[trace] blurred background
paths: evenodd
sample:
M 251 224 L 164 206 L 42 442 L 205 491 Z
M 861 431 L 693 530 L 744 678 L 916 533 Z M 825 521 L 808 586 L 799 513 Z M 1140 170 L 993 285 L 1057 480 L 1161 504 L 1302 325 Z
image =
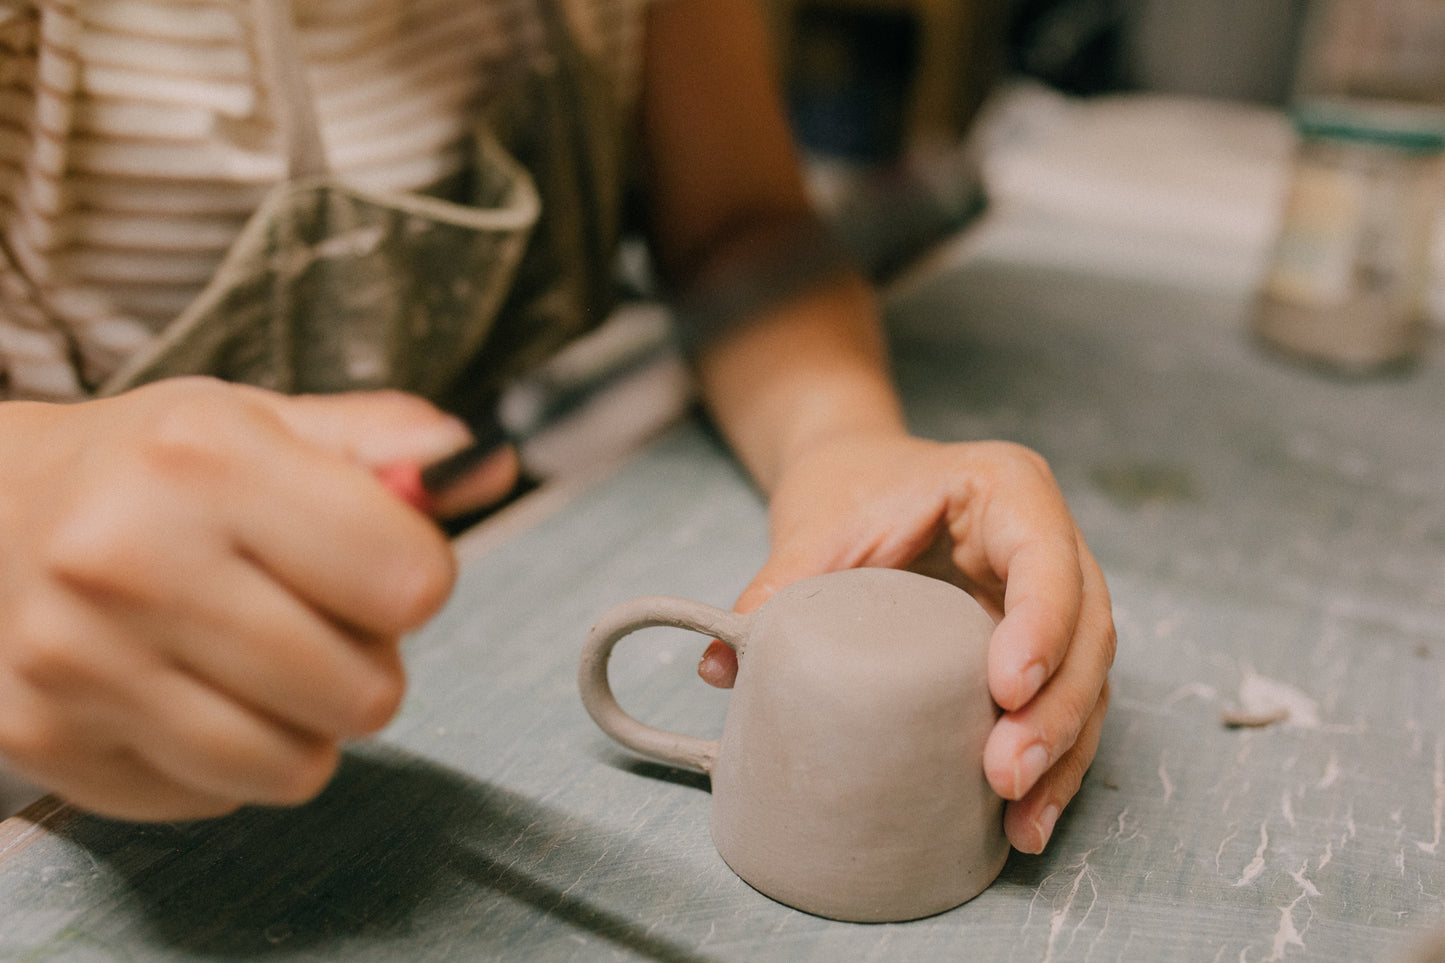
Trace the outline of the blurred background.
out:
M 1200 285 L 1290 293 L 1360 315 L 1365 304 L 1439 323 L 1445 316 L 1445 255 L 1436 229 L 1445 93 L 1445 0 L 768 0 L 795 131 L 807 151 L 816 194 L 881 277 L 912 263 L 988 211 L 1008 213 L 1010 226 L 993 243 L 1028 245 L 1031 254 L 1112 272 L 1140 271 Z M 1293 268 L 1292 285 L 1273 282 L 1272 264 L 1289 259 Z M 1381 341 L 1360 368 L 1407 349 Z M 1302 212 L 1291 198 L 1303 190 L 1313 208 Z M 1299 272 L 1301 252 L 1313 258 L 1307 278 Z M 1401 209 L 1429 225 L 1398 222 Z M 1308 153 L 1327 141 L 1324 157 Z
M 809 149 L 824 155 L 874 162 L 893 158 L 906 149 L 946 141 L 967 130 L 987 98 L 1003 84 L 1028 77 L 1062 93 L 1083 96 L 1132 92 L 1152 92 L 1228 99 L 1284 107 L 1296 81 L 1307 21 L 1325 16 L 1325 6 L 1390 7 L 1391 0 L 1359 0 L 1353 3 L 1312 3 L 1308 0 L 768 0 L 796 130 Z

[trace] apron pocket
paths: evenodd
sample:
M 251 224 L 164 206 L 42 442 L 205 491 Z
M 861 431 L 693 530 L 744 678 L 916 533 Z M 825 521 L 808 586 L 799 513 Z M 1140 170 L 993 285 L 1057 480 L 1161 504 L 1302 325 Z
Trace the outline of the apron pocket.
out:
M 318 393 L 390 387 L 437 399 L 445 394 L 488 335 L 541 210 L 533 178 L 486 132 L 478 134 L 472 204 L 461 204 L 416 193 L 373 193 L 351 189 L 329 178 L 283 184 L 274 189 L 248 221 L 206 289 L 154 342 L 106 382 L 100 393 L 107 396 L 165 377 L 203 374 L 289 393 Z

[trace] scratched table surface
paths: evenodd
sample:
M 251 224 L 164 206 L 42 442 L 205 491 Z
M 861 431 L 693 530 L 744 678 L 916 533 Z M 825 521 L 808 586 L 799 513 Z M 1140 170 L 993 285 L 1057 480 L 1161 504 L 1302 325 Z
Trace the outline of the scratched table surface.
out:
M 550 516 L 466 563 L 450 606 L 407 644 L 411 694 L 396 722 L 376 739 L 350 749 L 332 786 L 314 803 L 292 811 L 255 810 L 200 824 L 128 826 L 81 815 L 10 835 L 0 862 L 0 958 L 30 960 L 1035 960 L 1407 960 L 1445 914 L 1445 361 L 1437 344 L 1420 367 L 1402 376 L 1349 382 L 1268 358 L 1244 336 L 1245 298 L 982 260 L 912 287 L 890 306 L 899 375 L 916 431 L 938 439 L 1012 438 L 1048 456 L 1110 581 L 1120 636 L 1113 703 L 1097 760 L 1043 857 L 1013 855 L 995 885 L 961 908 L 910 924 L 852 925 L 815 918 L 774 904 L 733 877 L 709 844 L 707 782 L 634 759 L 595 730 L 576 698 L 575 660 L 590 622 L 610 605 L 638 594 L 671 593 L 727 606 L 765 556 L 765 507 L 713 436 L 696 422 L 680 426 Z M 728 699 L 693 676 L 702 638 L 655 628 L 629 638 L 613 662 L 621 702 L 651 722 L 705 735 L 719 732 Z M 1263 725 L 1229 727 L 1241 715 Z

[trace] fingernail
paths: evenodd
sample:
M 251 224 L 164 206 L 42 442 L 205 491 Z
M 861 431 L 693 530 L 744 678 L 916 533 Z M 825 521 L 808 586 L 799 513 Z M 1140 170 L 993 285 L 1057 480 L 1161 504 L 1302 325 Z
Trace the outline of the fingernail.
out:
M 1028 792 L 1048 768 L 1048 755 L 1046 749 L 1041 744 L 1034 744 L 1024 751 L 1018 758 L 1015 765 L 1015 798 L 1020 798 Z
M 1051 805 L 1044 809 L 1035 823 L 1035 827 L 1039 835 L 1039 845 L 1038 852 L 1042 852 L 1050 840 L 1060 813 L 1059 806 Z
M 1021 682 L 1020 687 L 1020 705 L 1025 704 L 1035 696 L 1043 686 L 1047 676 L 1047 669 L 1042 663 L 1034 662 L 1024 669 L 1020 675 Z

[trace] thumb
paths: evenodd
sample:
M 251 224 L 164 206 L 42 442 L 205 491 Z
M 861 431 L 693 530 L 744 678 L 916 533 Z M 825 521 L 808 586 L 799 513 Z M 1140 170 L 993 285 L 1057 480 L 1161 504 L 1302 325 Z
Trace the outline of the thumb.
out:
M 280 416 L 296 434 L 380 471 L 398 495 L 437 517 L 448 518 L 498 502 L 514 489 L 521 473 L 517 452 L 511 444 L 500 444 L 435 491 L 423 490 L 419 470 L 465 449 L 474 439 L 471 431 L 464 422 L 420 397 L 397 391 L 383 390 L 280 398 L 278 402 Z
M 794 582 L 829 570 L 826 564 L 809 553 L 774 551 L 734 604 L 734 611 L 743 614 L 751 613 L 760 607 L 778 591 Z M 736 653 L 724 643 L 714 639 L 706 649 L 699 663 L 698 674 L 708 684 L 721 688 L 730 688 L 735 680 L 738 666 Z
M 420 397 L 398 391 L 384 390 L 277 398 L 278 413 L 294 433 L 321 446 L 346 455 L 366 465 L 376 466 L 400 462 L 427 464 L 467 446 L 472 436 L 465 423 Z

